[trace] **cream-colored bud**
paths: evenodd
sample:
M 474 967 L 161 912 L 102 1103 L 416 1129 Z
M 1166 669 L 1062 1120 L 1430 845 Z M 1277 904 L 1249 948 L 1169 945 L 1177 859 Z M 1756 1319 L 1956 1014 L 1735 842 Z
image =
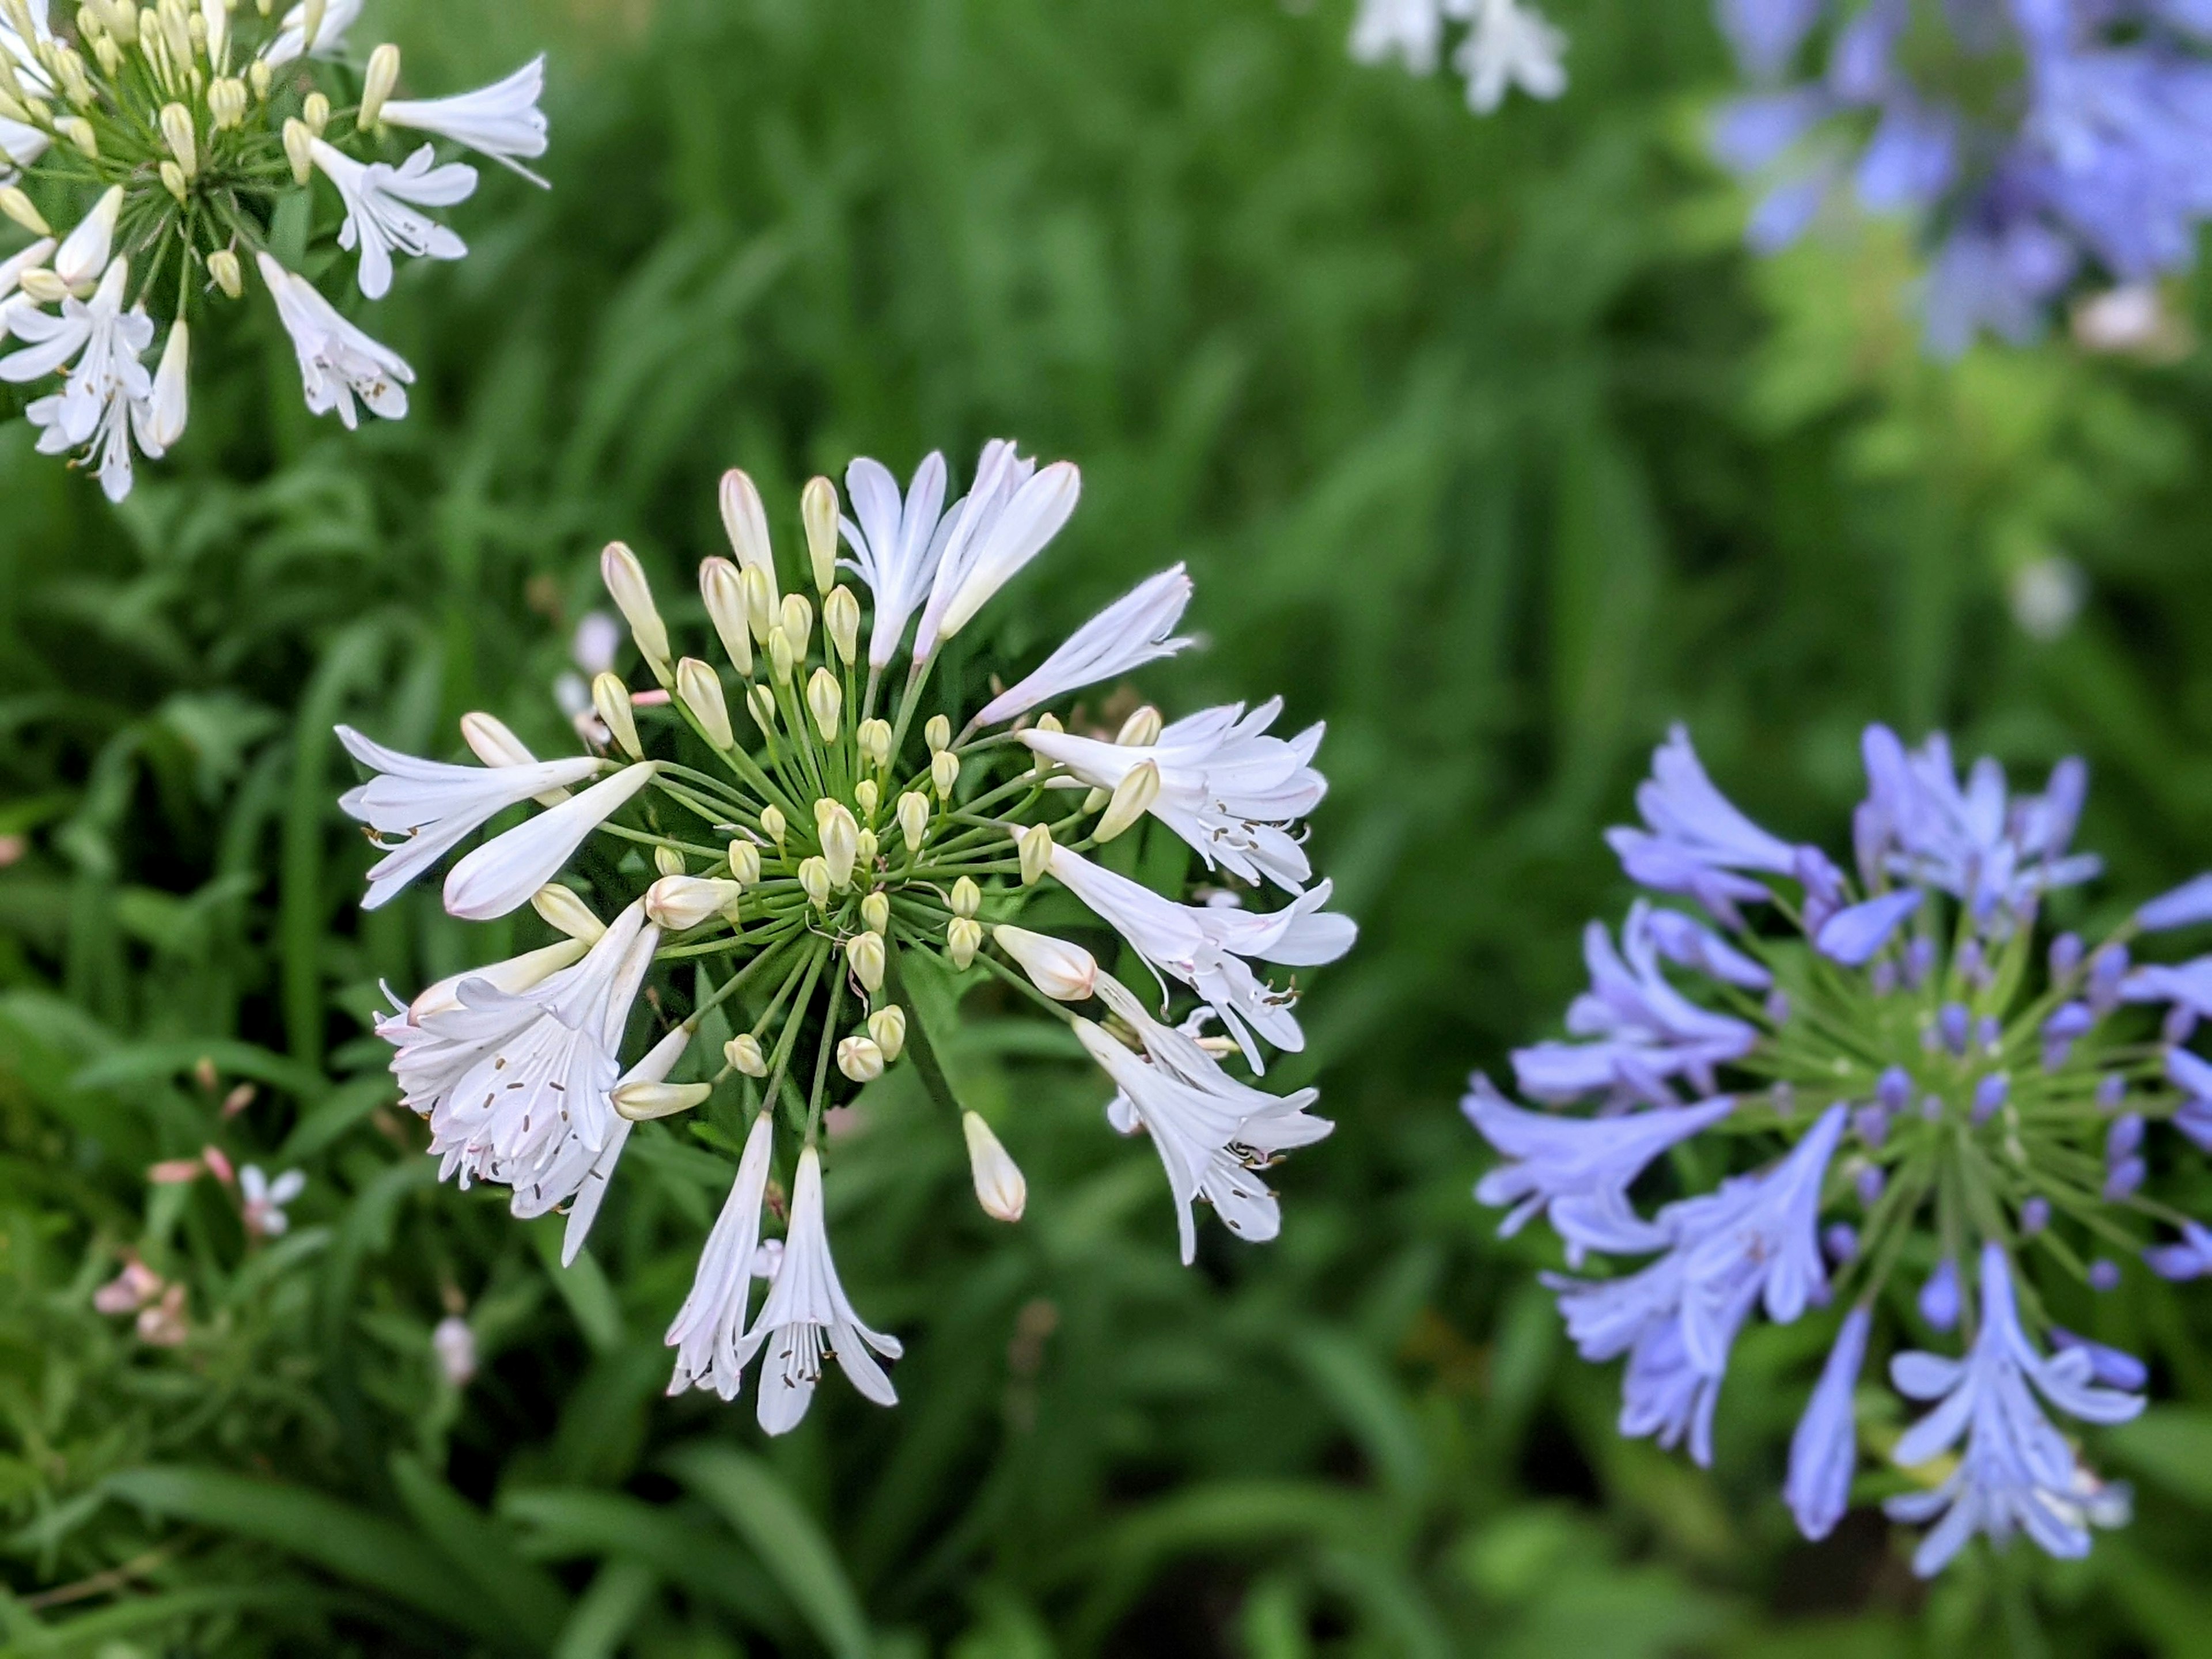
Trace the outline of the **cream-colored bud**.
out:
M 401 66 L 401 52 L 396 45 L 387 43 L 378 46 L 372 53 L 364 76 L 364 88 L 357 118 L 359 127 L 374 130 L 380 125 L 382 109 L 398 85 Z
M 863 924 L 870 931 L 881 935 L 887 933 L 890 917 L 890 902 L 887 895 L 880 891 L 869 893 L 863 900 L 860 908 Z
M 933 756 L 950 747 L 952 733 L 949 717 L 941 714 L 933 716 L 926 722 L 924 729 L 925 744 Z
M 700 591 L 708 615 L 735 669 L 749 679 L 753 672 L 753 643 L 747 621 L 744 587 L 741 570 L 730 561 L 715 556 L 702 562 L 699 574 Z
M 878 1009 L 866 1021 L 868 1033 L 881 1050 L 887 1064 L 896 1062 L 902 1053 L 908 1033 L 908 1022 L 904 1011 L 895 1004 Z
M 52 235 L 51 227 L 21 188 L 11 185 L 0 190 L 0 212 L 36 237 L 45 238 Z
M 1018 927 L 1002 925 L 991 929 L 993 941 L 1018 964 L 1040 991 L 1057 1001 L 1085 1002 L 1095 994 L 1099 967 L 1091 954 L 1082 947 Z
M 234 251 L 224 247 L 208 255 L 207 266 L 210 277 L 217 288 L 228 297 L 234 301 L 242 297 L 244 291 L 243 270 L 240 262 Z
M 981 893 L 978 885 L 970 877 L 962 876 L 954 882 L 951 895 L 951 908 L 957 917 L 973 920 L 980 913 Z
M 1149 759 L 1133 768 L 1115 787 L 1094 835 L 1101 844 L 1113 841 L 1141 818 L 1157 801 L 1160 790 L 1160 774 L 1157 763 Z
M 712 1085 L 706 1083 L 677 1085 L 644 1080 L 617 1085 L 611 1097 L 617 1113 L 630 1121 L 649 1121 L 672 1115 L 702 1106 L 712 1095 Z
M 816 477 L 803 491 L 801 507 L 811 572 L 817 592 L 826 594 L 836 582 L 839 502 L 835 485 L 828 477 Z
M 919 792 L 909 791 L 901 795 L 896 810 L 898 828 L 909 853 L 918 853 L 924 841 L 931 816 L 927 797 Z
M 1133 713 L 1123 724 L 1115 741 L 1119 746 L 1149 747 L 1158 743 L 1163 728 L 1163 716 L 1157 708 L 1146 704 Z
M 296 185 L 305 187 L 311 180 L 313 165 L 312 148 L 315 136 L 307 125 L 296 118 L 287 118 L 283 131 L 283 145 Z
M 215 126 L 223 130 L 234 130 L 242 126 L 246 114 L 250 106 L 250 95 L 245 84 L 237 79 L 227 76 L 216 80 L 208 89 L 207 101 Z
M 748 709 L 756 724 L 763 733 L 772 735 L 776 729 L 778 720 L 777 708 L 772 690 L 767 685 L 755 684 L 748 690 L 745 699 Z
M 933 757 L 930 769 L 933 785 L 941 800 L 949 802 L 958 781 L 961 770 L 959 757 L 949 749 L 939 750 Z
M 806 687 L 805 699 L 817 731 L 825 744 L 835 744 L 840 733 L 843 705 L 843 690 L 837 677 L 828 666 L 816 669 Z
M 724 1046 L 725 1060 L 732 1070 L 744 1076 L 758 1079 L 768 1076 L 768 1066 L 762 1047 L 757 1037 L 748 1033 L 731 1038 Z
M 321 28 L 325 17 L 327 0 L 304 0 L 302 17 L 302 56 L 311 53 L 320 42 Z
M 661 846 L 655 848 L 653 857 L 654 867 L 662 877 L 679 876 L 684 873 L 686 866 L 683 854 L 673 847 Z
M 763 808 L 761 818 L 762 830 L 779 849 L 783 848 L 787 831 L 787 823 L 785 814 L 776 805 L 770 804 Z
M 1049 827 L 1041 822 L 1015 830 L 1023 885 L 1032 885 L 1042 879 L 1047 870 L 1054 843 Z
M 860 830 L 857 841 L 856 860 L 858 867 L 864 874 L 874 869 L 879 853 L 879 841 L 873 830 L 864 828 Z
M 94 57 L 106 76 L 112 81 L 119 74 L 124 62 L 124 48 L 112 35 L 103 35 L 91 42 Z M 256 64 L 255 68 L 261 70 L 264 66 Z
M 797 878 L 805 894 L 817 908 L 826 908 L 831 890 L 828 865 L 821 856 L 811 856 L 801 861 L 797 872 Z
M 159 175 L 164 186 L 181 206 L 188 201 L 190 191 L 189 181 L 181 166 L 173 160 L 165 159 L 159 164 Z
M 702 660 L 686 657 L 678 662 L 676 676 L 678 694 L 710 742 L 717 750 L 728 750 L 735 747 L 735 738 L 721 684 L 714 670 Z
M 857 1083 L 867 1084 L 881 1077 L 885 1068 L 885 1058 L 878 1044 L 871 1037 L 854 1036 L 841 1040 L 836 1051 L 836 1060 L 839 1070 L 847 1078 Z
M 1094 787 L 1086 791 L 1080 811 L 1086 815 L 1102 811 L 1112 799 L 1111 791 Z
M 1019 1222 L 1026 1206 L 1026 1185 L 1022 1173 L 985 1121 L 971 1109 L 963 1114 L 963 1130 L 970 1159 L 972 1180 L 980 1206 L 993 1218 L 1009 1223 Z
M 890 723 L 879 717 L 872 717 L 861 723 L 856 732 L 856 739 L 862 755 L 872 767 L 879 770 L 888 768 L 893 736 Z
M 89 159 L 98 160 L 100 152 L 96 132 L 88 120 L 78 116 L 71 116 L 57 122 L 57 128 L 64 137 L 82 154 Z
M 331 112 L 330 101 L 326 95 L 318 91 L 309 94 L 302 102 L 302 118 L 313 136 L 320 139 L 326 132 Z
M 502 720 L 487 712 L 472 711 L 461 716 L 459 725 L 464 742 L 486 767 L 501 768 L 535 764 L 534 755 Z
M 273 70 L 265 59 L 257 58 L 248 67 L 248 82 L 257 102 L 264 104 L 268 101 L 273 84 Z
M 880 802 L 881 790 L 874 780 L 864 778 L 854 786 L 854 796 L 860 817 L 872 821 Z
M 21 100 L 16 94 L 20 88 L 12 90 L 4 86 L 0 86 L 0 118 L 24 125 L 31 125 L 30 112 Z
M 39 305 L 56 305 L 72 296 L 70 288 L 60 276 L 50 270 L 42 267 L 27 270 L 21 274 L 18 283 L 22 293 Z
M 809 653 L 814 619 L 813 605 L 802 594 L 793 594 L 783 597 L 778 613 L 778 624 L 791 642 L 796 659 L 804 661 Z
M 857 659 L 860 617 L 860 603 L 851 589 L 842 584 L 834 587 L 823 600 L 823 618 L 824 632 L 839 660 L 848 666 Z
M 665 626 L 656 608 L 643 568 L 633 551 L 623 543 L 614 541 L 603 550 L 600 568 L 605 586 L 629 625 L 634 639 L 657 676 L 665 678 L 670 663 L 670 645 Z
M 664 876 L 648 887 L 644 902 L 647 916 L 658 927 L 669 933 L 680 933 L 703 926 L 710 921 L 738 908 L 744 889 L 736 881 L 675 874 Z
M 815 811 L 817 837 L 833 889 L 842 890 L 850 884 L 859 853 L 860 830 L 849 809 L 841 802 L 825 799 L 816 801 Z
M 790 684 L 799 657 L 793 645 L 791 637 L 779 628 L 770 633 L 768 647 L 772 678 L 778 687 Z
M 92 83 L 81 54 L 64 46 L 54 52 L 52 62 L 69 101 L 80 109 L 88 109 L 98 101 L 98 92 Z
M 863 932 L 849 938 L 845 945 L 848 963 L 853 976 L 872 998 L 882 988 L 886 968 L 886 945 L 882 935 L 873 932 Z
M 972 965 L 983 941 L 983 933 L 981 924 L 971 919 L 956 916 L 947 925 L 948 955 L 954 969 L 963 971 Z
M 566 936 L 588 944 L 596 942 L 607 929 L 582 898 L 571 889 L 556 883 L 543 886 L 532 896 L 532 906 L 541 918 Z
M 766 646 L 779 621 L 779 603 L 772 574 L 756 567 L 740 566 L 745 597 L 748 625 L 757 645 Z
M 732 840 L 727 846 L 727 859 L 732 879 L 745 886 L 757 885 L 761 878 L 761 860 L 758 848 L 750 841 Z
M 609 671 L 596 677 L 592 684 L 592 698 L 594 709 L 620 749 L 634 759 L 643 758 L 635 725 L 630 693 L 619 677 Z
M 720 490 L 720 506 L 726 534 L 741 568 L 761 570 L 774 593 L 775 575 L 772 545 L 762 499 L 757 487 L 744 471 L 734 469 L 725 474 Z

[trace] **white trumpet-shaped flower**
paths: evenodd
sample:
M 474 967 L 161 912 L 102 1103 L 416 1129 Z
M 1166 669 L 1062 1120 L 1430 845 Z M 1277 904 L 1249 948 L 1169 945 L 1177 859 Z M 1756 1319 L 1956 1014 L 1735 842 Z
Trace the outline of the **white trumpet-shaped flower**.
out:
M 303 0 L 284 14 L 279 32 L 261 55 L 272 69 L 283 68 L 308 56 L 319 59 L 338 58 L 343 55 L 347 35 L 364 9 L 364 0 L 330 0 L 319 9 L 313 6 L 312 0 Z M 320 18 L 312 41 L 306 33 L 310 9 L 319 9 Z
M 744 1363 L 740 1350 L 746 1323 L 750 1285 L 757 1273 L 762 1213 L 772 1157 L 774 1115 L 765 1111 L 755 1117 L 730 1194 L 701 1255 L 692 1289 L 665 1335 L 665 1345 L 678 1349 L 668 1393 L 674 1395 L 693 1388 L 714 1389 L 725 1401 L 735 1398 L 742 1384 Z
M 653 779 L 654 763 L 629 766 L 576 796 L 496 836 L 459 860 L 448 874 L 442 896 L 447 913 L 467 920 L 485 921 L 505 915 L 521 907 L 567 863 L 584 841 Z
M 1182 565 L 1179 564 L 1149 579 L 1081 627 L 1030 674 L 987 704 L 975 719 L 979 727 L 1008 720 L 1069 692 L 1122 675 L 1142 665 L 1176 654 L 1193 642 L 1186 638 L 1171 637 L 1192 597 L 1192 584 Z
M 1198 852 L 1209 868 L 1219 867 L 1246 881 L 1268 880 L 1296 894 L 1310 877 L 1310 864 L 1290 827 L 1319 805 L 1327 782 L 1310 764 L 1324 732 L 1317 724 L 1289 741 L 1267 735 L 1282 708 L 1277 698 L 1248 712 L 1241 703 L 1206 710 L 1166 726 L 1154 745 L 1127 745 L 1044 730 L 1024 731 L 1020 739 L 1039 756 L 1064 767 L 1083 782 L 1110 792 L 1134 769 L 1150 761 L 1159 769 L 1160 789 L 1149 811 Z
M 67 368 L 64 391 L 31 403 L 24 413 L 41 433 L 37 449 L 46 455 L 85 449 L 111 501 L 128 495 L 133 482 L 132 440 L 150 458 L 158 458 L 166 449 L 155 431 L 152 378 L 142 361 L 154 337 L 155 325 L 142 307 L 122 308 L 129 276 L 127 260 L 112 260 L 89 300 L 64 297 L 58 316 L 33 308 L 14 312 L 9 326 L 25 348 L 0 359 L 0 380 L 20 385 Z
M 434 148 L 425 143 L 397 169 L 383 162 L 362 163 L 318 138 L 309 149 L 314 162 L 338 190 L 348 215 L 337 237 L 341 248 L 359 250 L 358 282 L 362 294 L 371 300 L 383 298 L 391 289 L 393 250 L 415 257 L 453 261 L 465 257 L 466 245 L 449 228 L 416 210 L 424 206 L 452 206 L 466 199 L 476 190 L 477 172 L 463 162 L 435 166 Z
M 1080 499 L 1080 474 L 1073 464 L 1062 461 L 1038 471 L 1035 461 L 1021 458 L 1011 441 L 994 441 L 985 447 L 970 493 L 947 516 L 929 595 L 913 647 L 916 660 L 927 660 L 943 639 L 957 635 L 1005 584 L 1021 571 L 1065 526 Z
M 866 581 L 876 602 L 868 652 L 871 666 L 880 670 L 896 656 L 914 613 L 930 591 L 942 545 L 937 538 L 947 478 L 943 455 L 933 452 L 921 465 L 902 499 L 893 475 L 878 462 L 863 457 L 848 468 L 847 484 L 854 516 L 841 521 L 842 532 L 854 556 L 843 563 Z
M 419 759 L 377 744 L 347 726 L 335 730 L 348 753 L 378 775 L 340 798 L 340 806 L 348 815 L 368 825 L 387 855 L 370 870 L 363 908 L 377 908 L 499 812 L 546 790 L 582 781 L 603 769 L 605 763 L 591 757 L 503 767 L 465 766 Z
M 757 1419 L 763 1431 L 775 1436 L 796 1427 L 808 1408 L 825 1358 L 835 1358 L 860 1394 L 878 1405 L 896 1405 L 896 1395 L 890 1380 L 869 1351 L 896 1361 L 903 1352 L 898 1340 L 863 1326 L 840 1283 L 827 1240 L 819 1156 L 811 1145 L 800 1153 L 794 1185 L 790 1221 L 780 1265 L 759 1316 L 737 1351 L 739 1370 L 765 1346 L 768 1354 L 757 1388 Z
M 433 100 L 387 100 L 380 117 L 384 125 L 424 132 L 454 142 L 495 160 L 544 188 L 547 181 L 520 162 L 544 156 L 549 146 L 548 121 L 538 106 L 544 92 L 545 58 L 542 55 L 501 82 L 467 94 Z
M 409 402 L 404 387 L 414 382 L 414 372 L 400 356 L 349 323 L 309 282 L 286 270 L 265 252 L 258 256 L 259 267 L 278 306 L 280 318 L 293 341 L 301 368 L 307 409 L 318 416 L 335 410 L 349 431 L 359 424 L 356 398 L 378 416 L 396 421 L 406 416 Z

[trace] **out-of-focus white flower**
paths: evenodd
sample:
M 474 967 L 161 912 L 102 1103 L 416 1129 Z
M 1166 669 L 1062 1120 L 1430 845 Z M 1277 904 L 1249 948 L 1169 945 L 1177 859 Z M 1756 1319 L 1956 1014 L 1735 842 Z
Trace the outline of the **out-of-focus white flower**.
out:
M 1453 68 L 1467 81 L 1468 106 L 1480 115 L 1494 112 L 1514 85 L 1540 100 L 1559 97 L 1568 82 L 1562 62 L 1566 38 L 1537 11 L 1516 0 L 1362 0 L 1350 41 L 1352 55 L 1361 63 L 1378 64 L 1395 58 L 1413 76 L 1427 76 L 1437 69 L 1448 20 L 1468 25 L 1452 56 Z
M 2046 643 L 2059 638 L 2070 630 L 2087 599 L 2087 581 L 2080 567 L 2069 558 L 2053 553 L 2016 568 L 2008 582 L 2008 596 L 2015 624 L 2032 639 Z
M 298 1198 L 307 1187 L 307 1177 L 298 1170 L 287 1170 L 270 1180 L 258 1165 L 246 1164 L 238 1173 L 243 1224 L 249 1235 L 257 1237 L 276 1237 L 287 1232 L 289 1224 L 285 1207 Z
M 441 1375 L 453 1389 L 464 1389 L 473 1377 L 478 1367 L 478 1347 L 475 1333 L 465 1319 L 457 1315 L 448 1315 L 437 1324 L 431 1335 L 431 1349 Z
M 313 0 L 302 0 L 284 14 L 279 33 L 260 56 L 273 69 L 284 67 L 308 55 L 319 59 L 334 59 L 343 56 L 347 35 L 363 11 L 364 0 L 330 0 L 319 8 L 313 7 Z M 312 41 L 306 33 L 310 9 L 320 9 L 319 21 Z

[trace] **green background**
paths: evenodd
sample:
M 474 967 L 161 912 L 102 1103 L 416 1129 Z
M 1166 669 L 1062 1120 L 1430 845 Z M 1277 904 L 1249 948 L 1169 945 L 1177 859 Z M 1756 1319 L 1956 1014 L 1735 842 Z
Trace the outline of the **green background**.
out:
M 1713 1472 L 1614 1436 L 1618 1371 L 1575 1361 L 1535 1278 L 1547 1243 L 1498 1244 L 1468 1192 L 1484 1160 L 1454 1106 L 1468 1072 L 1553 1029 L 1579 976 L 1579 927 L 1626 896 L 1601 843 L 1668 720 L 1686 719 L 1723 786 L 1777 831 L 1843 848 L 1870 717 L 2037 769 L 2077 750 L 2096 768 L 2084 842 L 2109 855 L 2112 907 L 2212 862 L 2212 586 L 2204 580 L 2212 380 L 2201 353 L 2155 369 L 2051 344 L 1933 366 L 1917 352 L 1897 234 L 1838 224 L 1765 265 L 1739 252 L 1744 198 L 1702 161 L 1701 124 L 1728 71 L 1698 0 L 1551 0 L 1573 40 L 1568 96 L 1474 119 L 1452 84 L 1346 61 L 1347 5 L 1219 0 L 387 0 L 355 37 L 404 43 L 411 91 L 468 86 L 551 50 L 550 196 L 497 173 L 453 220 L 472 257 L 410 270 L 364 322 L 421 371 L 411 417 L 353 437 L 305 416 L 289 346 L 253 302 L 199 331 L 191 433 L 121 512 L 0 427 L 0 833 L 24 836 L 0 900 L 0 1654 L 1042 1655 L 1799 1656 L 2212 1651 L 2212 1301 L 2130 1280 L 2107 1332 L 2155 1354 L 2160 1405 L 2094 1454 L 2137 1486 L 2137 1521 L 2075 1566 L 1976 1550 L 1932 1589 L 1910 1577 L 1906 1542 L 1864 1510 L 1818 1549 L 1798 1543 L 1778 1496 L 1784 1449 L 1825 1334 L 1817 1322 L 1746 1336 L 1723 1396 Z M 732 463 L 759 478 L 790 548 L 797 485 L 863 453 L 898 468 L 1003 434 L 1085 470 L 1079 518 L 977 629 L 1023 662 L 1139 574 L 1188 559 L 1207 648 L 1142 677 L 1170 711 L 1282 691 L 1293 723 L 1329 722 L 1314 854 L 1365 932 L 1348 962 L 1307 976 L 1310 1049 L 1279 1080 L 1318 1083 L 1338 1133 L 1283 1170 L 1285 1236 L 1261 1249 L 1210 1235 L 1187 1272 L 1154 1158 L 1103 1128 L 1103 1083 L 1024 1023 L 975 1018 L 951 1060 L 1030 1175 L 1030 1216 L 1011 1231 L 976 1213 L 959 1145 L 891 1078 L 840 1160 L 839 1258 L 861 1309 L 908 1344 L 894 1413 L 827 1386 L 801 1432 L 765 1445 L 745 1404 L 665 1401 L 664 1329 L 727 1175 L 675 1128 L 640 1133 L 585 1262 L 555 1269 L 558 1221 L 514 1224 L 495 1193 L 441 1189 L 360 1024 L 380 975 L 407 987 L 497 954 L 504 937 L 444 919 L 427 890 L 366 919 L 333 720 L 437 754 L 472 707 L 557 746 L 550 687 L 609 537 L 634 544 L 669 591 L 719 540 L 714 482 Z M 214 1187 L 148 1188 L 144 1167 L 207 1144 L 312 1177 L 282 1245 L 250 1253 Z M 157 1352 L 88 1305 L 126 1246 L 190 1287 L 194 1340 Z M 2060 638 L 2029 638 L 2007 602 L 2017 571 L 2060 555 L 2087 574 L 2088 605 Z M 483 1369 L 461 1394 L 438 1380 L 427 1343 L 449 1291 L 468 1305 Z M 2212 1211 L 2212 1181 L 2179 1170 L 2173 1190 Z

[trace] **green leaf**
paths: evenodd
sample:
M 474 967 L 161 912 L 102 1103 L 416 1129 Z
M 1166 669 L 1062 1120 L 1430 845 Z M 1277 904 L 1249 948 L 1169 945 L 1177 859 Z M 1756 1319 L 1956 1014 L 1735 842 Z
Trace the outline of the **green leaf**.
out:
M 568 1594 L 553 1577 L 526 1561 L 518 1553 L 507 1530 L 470 1504 L 410 1455 L 400 1455 L 392 1460 L 395 1490 L 428 1541 L 478 1589 L 499 1617 L 524 1638 L 533 1650 L 542 1650 L 554 1644 L 571 1610 Z

